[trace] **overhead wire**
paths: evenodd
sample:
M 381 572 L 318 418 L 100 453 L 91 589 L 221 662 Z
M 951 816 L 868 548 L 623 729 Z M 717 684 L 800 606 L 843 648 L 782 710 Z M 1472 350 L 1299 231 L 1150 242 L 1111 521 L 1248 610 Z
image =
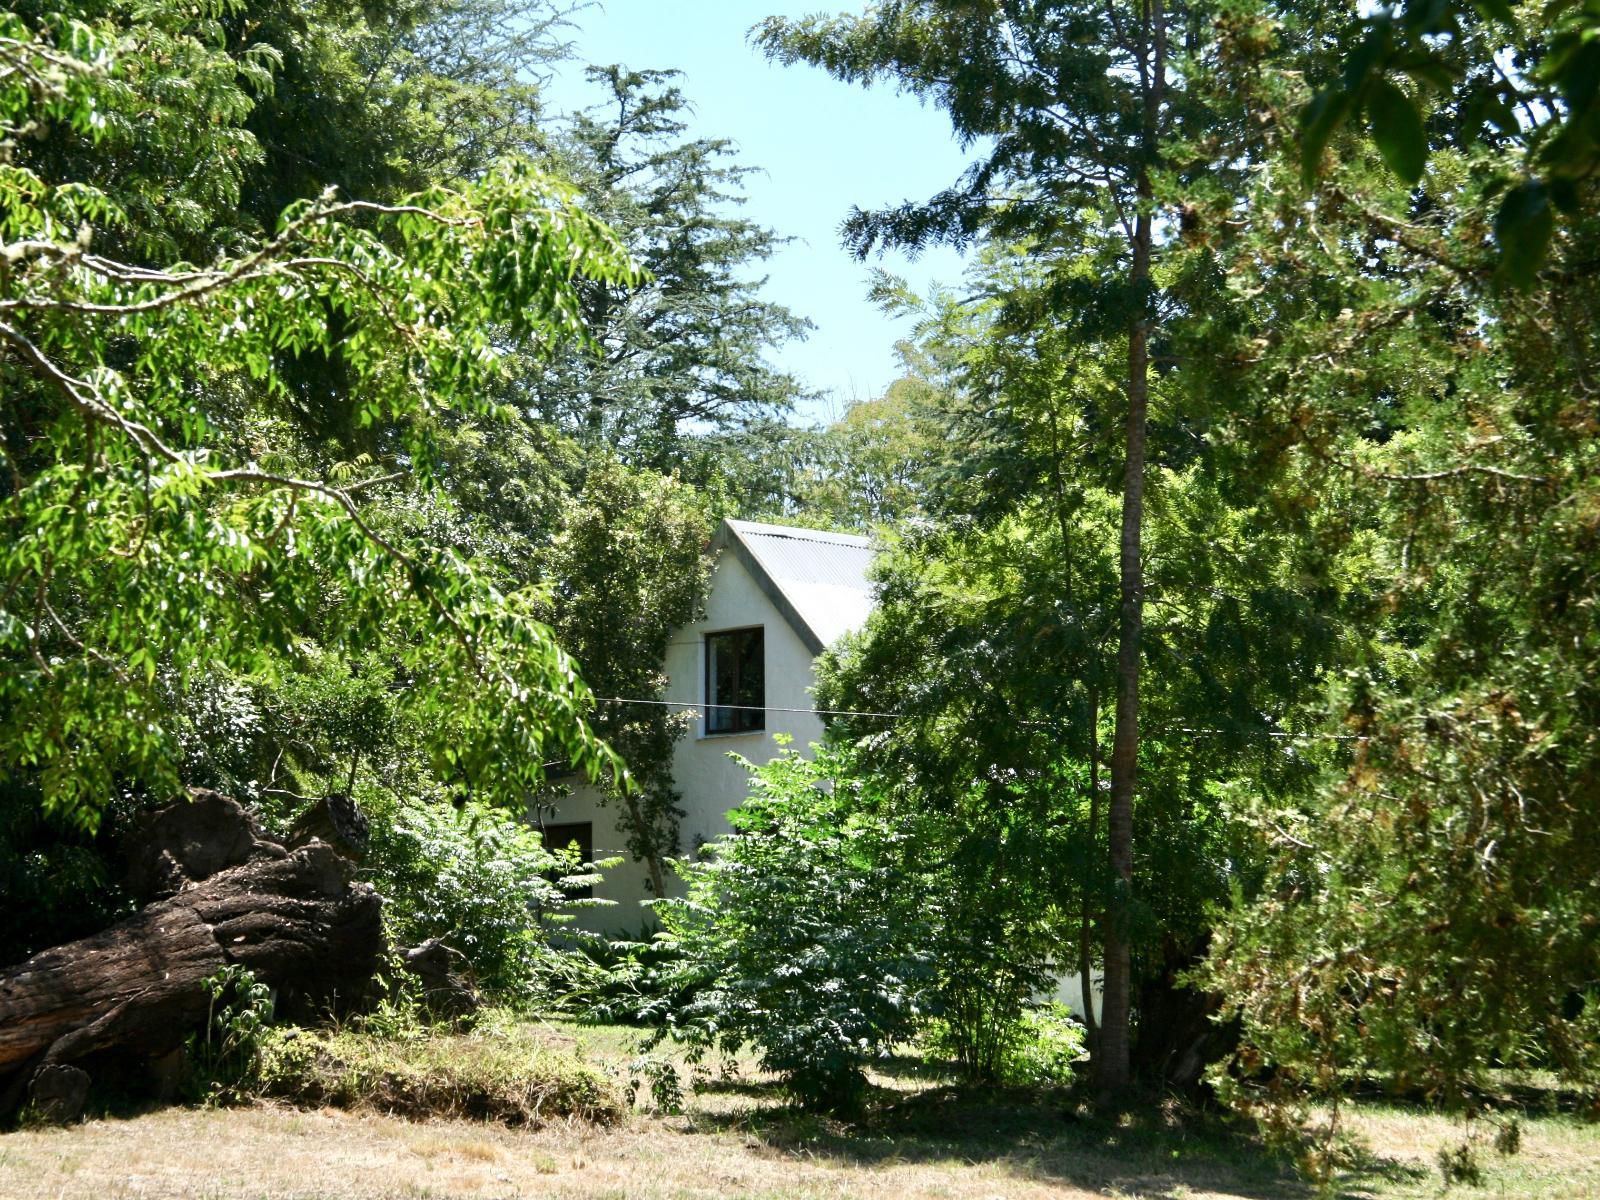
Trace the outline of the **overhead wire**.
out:
M 691 709 L 721 710 L 894 720 L 912 719 L 914 714 L 891 712 L 788 707 L 765 705 L 744 705 L 618 697 L 596 697 L 597 702 L 629 705 Z M 1342 735 L 1312 732 L 1299 733 L 1281 730 L 1265 730 L 1268 737 L 1299 740 L 1369 741 L 1365 735 Z M 1180 727 L 1170 732 L 1190 736 L 1225 736 L 1227 731 Z M 1024 720 L 1016 723 L 1031 727 L 1056 727 L 1063 722 Z

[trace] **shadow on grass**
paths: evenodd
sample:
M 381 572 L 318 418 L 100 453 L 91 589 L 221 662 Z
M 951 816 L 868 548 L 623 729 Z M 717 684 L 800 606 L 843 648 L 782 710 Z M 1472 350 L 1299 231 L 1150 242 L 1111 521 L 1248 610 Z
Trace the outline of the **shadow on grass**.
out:
M 1357 1200 L 1374 1194 L 1374 1185 L 1381 1182 L 1392 1185 L 1408 1185 L 1415 1188 L 1430 1179 L 1437 1185 L 1440 1181 L 1439 1172 L 1421 1165 L 1414 1161 L 1403 1161 L 1359 1147 L 1345 1151 L 1348 1158 L 1340 1174 L 1341 1179 L 1337 1195 L 1340 1200 Z
M 1080 1094 L 1063 1090 L 931 1088 L 912 1095 L 879 1087 L 866 1114 L 855 1122 L 822 1117 L 779 1104 L 774 1084 L 739 1084 L 739 1094 L 776 1103 L 731 1113 L 695 1114 L 691 1123 L 706 1130 L 739 1130 L 759 1137 L 772 1152 L 859 1169 L 955 1162 L 996 1164 L 1018 1180 L 1117 1194 L 1175 1198 L 1202 1191 L 1249 1200 L 1311 1200 L 1316 1190 L 1296 1177 L 1290 1165 L 1233 1122 L 1158 1098 L 1116 1114 L 1091 1111 Z

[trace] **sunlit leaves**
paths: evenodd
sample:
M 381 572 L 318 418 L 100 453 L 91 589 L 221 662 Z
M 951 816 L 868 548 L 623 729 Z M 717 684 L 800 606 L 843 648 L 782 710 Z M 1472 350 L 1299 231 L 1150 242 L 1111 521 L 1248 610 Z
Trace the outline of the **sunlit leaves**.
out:
M 1321 88 L 1301 110 L 1301 161 L 1308 182 L 1319 176 L 1329 139 L 1357 110 L 1365 112 L 1374 142 L 1393 173 L 1408 185 L 1420 180 L 1430 151 L 1428 125 L 1456 126 L 1466 143 L 1515 144 L 1524 154 L 1518 169 L 1500 180 L 1509 191 L 1494 221 L 1502 276 L 1516 288 L 1528 289 L 1547 258 L 1557 210 L 1570 214 L 1577 204 L 1578 182 L 1591 177 L 1600 157 L 1600 8 L 1593 3 L 1549 5 L 1525 29 L 1506 0 L 1436 0 L 1379 8 L 1351 26 L 1358 39 L 1345 56 L 1341 80 Z M 1394 81 L 1408 77 L 1414 95 Z
M 0 179 L 7 270 L 0 277 L 0 334 L 13 406 L 3 430 L 11 482 L 0 501 L 0 656 L 0 768 L 36 773 L 49 806 L 91 825 L 119 787 L 174 788 L 177 750 L 161 691 L 214 667 L 249 673 L 296 652 L 308 630 L 352 652 L 383 642 L 400 647 L 413 705 L 451 713 L 450 739 L 435 747 L 441 764 L 495 796 L 519 796 L 555 757 L 591 773 L 618 766 L 585 725 L 588 695 L 538 612 L 539 595 L 501 595 L 473 564 L 445 550 L 386 539 L 374 523 L 371 499 L 437 475 L 431 426 L 445 413 L 487 412 L 486 390 L 502 367 L 490 330 L 513 332 L 536 355 L 583 334 L 578 280 L 630 281 L 626 255 L 562 184 L 512 162 L 458 189 L 435 188 L 399 206 L 317 197 L 292 207 L 273 238 L 205 265 L 128 263 L 101 253 L 97 224 L 139 224 L 141 212 L 112 206 L 89 177 L 53 179 L 9 165 Z M 235 61 L 206 39 L 168 33 L 175 15 L 157 6 L 142 24 L 101 40 L 69 32 L 63 42 L 11 22 L 0 56 L 18 72 L 55 69 L 61 80 L 12 103 L 19 120 L 64 121 L 113 146 L 117 114 L 133 104 L 150 108 L 155 128 L 204 112 L 203 129 L 251 142 L 241 125 L 251 99 L 227 80 L 261 83 L 273 57 L 253 49 Z M 386 463 L 358 477 L 297 474 L 242 430 L 269 430 L 296 408 L 295 364 L 314 354 L 336 361 L 357 428 L 383 428 Z

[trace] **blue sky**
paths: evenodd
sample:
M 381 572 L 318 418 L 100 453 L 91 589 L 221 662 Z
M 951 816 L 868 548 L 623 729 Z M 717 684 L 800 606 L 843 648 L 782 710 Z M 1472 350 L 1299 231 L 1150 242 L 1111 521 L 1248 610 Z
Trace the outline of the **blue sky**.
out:
M 839 245 L 838 227 L 853 205 L 871 208 L 926 198 L 953 181 L 967 163 L 943 113 L 889 88 L 866 89 L 837 82 L 816 67 L 771 65 L 746 42 L 749 28 L 763 18 L 850 7 L 825 0 L 604 0 L 574 17 L 574 60 L 551 84 L 555 107 L 569 110 L 599 99 L 582 80 L 582 65 L 620 63 L 631 68 L 677 68 L 685 74 L 679 85 L 694 107 L 692 134 L 727 138 L 737 145 L 740 163 L 762 169 L 747 178 L 747 216 L 795 240 L 768 263 L 767 296 L 810 318 L 817 327 L 806 342 L 788 347 L 776 361 L 830 398 L 798 418 L 827 419 L 852 399 L 877 395 L 897 375 L 893 343 L 909 331 L 905 323 L 888 318 L 866 299 L 869 264 L 856 263 Z M 912 261 L 891 253 L 880 264 L 924 290 L 931 281 L 955 282 L 963 260 L 949 249 L 937 248 Z

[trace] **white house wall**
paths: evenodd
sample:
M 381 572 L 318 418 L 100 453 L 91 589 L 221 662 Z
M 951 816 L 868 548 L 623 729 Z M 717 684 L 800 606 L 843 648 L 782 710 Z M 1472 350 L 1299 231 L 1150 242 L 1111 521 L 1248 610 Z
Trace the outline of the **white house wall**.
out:
M 725 813 L 747 797 L 748 772 L 728 756 L 735 753 L 759 765 L 779 753 L 773 734 L 788 733 L 801 752 L 822 738 L 822 721 L 812 713 L 813 658 L 805 644 L 735 555 L 724 550 L 713 576 L 704 618 L 676 632 L 666 654 L 667 699 L 695 705 L 693 727 L 676 743 L 672 770 L 682 809 L 680 855 L 693 855 L 699 847 L 730 829 Z M 703 725 L 705 634 L 757 626 L 764 629 L 766 728 L 758 732 L 706 734 Z M 608 872 L 594 894 L 614 904 L 583 911 L 577 923 L 588 930 L 637 932 L 650 916 L 641 906 L 649 896 L 645 866 L 626 857 L 625 838 L 616 827 L 614 806 L 598 804 L 596 790 L 584 786 L 558 804 L 551 822 L 592 822 L 596 859 L 621 854 L 625 861 Z

